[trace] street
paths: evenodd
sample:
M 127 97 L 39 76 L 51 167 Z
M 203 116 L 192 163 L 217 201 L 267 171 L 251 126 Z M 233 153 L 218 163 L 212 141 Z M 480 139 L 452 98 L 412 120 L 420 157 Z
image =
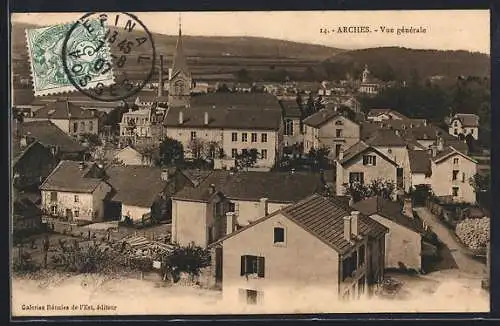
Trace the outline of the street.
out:
M 475 276 L 484 276 L 488 274 L 486 265 L 472 258 L 469 254 L 468 249 L 461 244 L 451 230 L 442 224 L 440 220 L 425 207 L 418 207 L 414 209 L 420 217 L 435 233 L 443 244 L 449 249 L 450 255 L 458 269 L 465 274 L 471 274 Z

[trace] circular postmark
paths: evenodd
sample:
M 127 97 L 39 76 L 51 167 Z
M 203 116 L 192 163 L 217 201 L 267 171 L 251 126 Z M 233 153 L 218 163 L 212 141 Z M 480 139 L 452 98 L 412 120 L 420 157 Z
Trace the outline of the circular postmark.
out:
M 62 60 L 64 71 L 70 83 L 82 93 L 96 100 L 110 102 L 124 100 L 139 92 L 151 79 L 154 73 L 156 57 L 155 45 L 151 34 L 147 28 L 135 15 L 128 13 L 109 14 L 92 12 L 86 14 L 73 24 L 65 36 L 62 48 Z

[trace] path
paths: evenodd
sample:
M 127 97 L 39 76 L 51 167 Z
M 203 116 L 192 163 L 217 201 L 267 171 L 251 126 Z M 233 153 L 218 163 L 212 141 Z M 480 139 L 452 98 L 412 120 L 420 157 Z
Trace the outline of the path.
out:
M 425 207 L 418 207 L 414 209 L 420 217 L 432 230 L 437 236 L 448 248 L 459 270 L 467 274 L 480 275 L 487 275 L 486 265 L 485 265 L 475 260 L 468 254 L 468 250 L 459 242 L 453 232 L 441 223 L 441 221 Z

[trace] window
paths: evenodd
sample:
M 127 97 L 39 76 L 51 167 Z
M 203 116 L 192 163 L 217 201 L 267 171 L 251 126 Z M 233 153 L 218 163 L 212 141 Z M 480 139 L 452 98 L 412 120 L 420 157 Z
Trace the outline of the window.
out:
M 454 131 L 454 135 L 458 135 L 458 131 L 455 127 Z
M 458 195 L 459 188 L 457 187 L 453 187 L 452 190 L 452 195 L 453 197 L 457 197 Z
M 359 248 L 359 253 L 358 258 L 359 256 L 358 267 L 359 267 L 363 266 L 365 262 L 365 246 L 363 245 L 362 244 Z
M 274 227 L 274 244 L 283 244 L 285 241 L 285 229 L 282 227 Z
M 50 195 L 50 201 L 52 202 L 56 202 L 57 200 L 57 192 L 51 192 Z
M 359 183 L 363 184 L 364 182 L 364 173 L 362 172 L 350 172 L 349 177 L 349 183 Z
M 233 148 L 231 151 L 231 156 L 232 158 L 236 158 L 237 154 L 238 154 L 238 150 Z
M 239 289 L 239 295 L 240 301 L 241 303 L 245 303 L 249 305 L 253 305 L 262 303 L 263 297 L 263 292 L 250 289 Z
M 256 290 L 252 290 L 248 289 L 246 291 L 246 298 L 247 304 L 257 304 L 257 298 L 258 294 Z
M 79 196 L 78 195 L 74 195 L 74 202 L 77 203 L 79 202 Z
M 342 137 L 342 129 L 336 129 L 336 137 Z
M 247 133 L 242 133 L 242 142 L 247 142 L 248 141 L 247 137 Z
M 265 257 L 260 257 L 248 255 L 243 255 L 245 256 L 241 256 L 241 271 L 240 275 L 243 276 L 253 275 L 262 278 L 265 276 Z
M 55 206 L 51 206 L 51 213 L 54 215 L 58 214 L 57 213 L 57 206 L 53 205 Z
M 267 149 L 262 149 L 261 152 L 261 159 L 265 160 L 266 158 L 267 160 Z
M 85 130 L 85 123 L 83 120 L 81 123 L 80 121 L 80 126 L 81 132 L 84 132 Z
M 453 170 L 452 173 L 452 179 L 453 181 L 457 180 L 457 178 L 459 171 L 457 170 Z
M 453 160 L 453 164 L 458 164 L 459 163 L 459 159 L 458 158 L 454 158 Z
M 463 171 L 462 176 L 462 183 L 464 183 L 466 179 L 465 177 L 465 173 Z
M 342 280 L 344 280 L 347 278 L 352 277 L 357 269 L 357 253 L 355 250 L 351 255 L 345 258 L 342 262 Z
M 340 120 L 339 120 L 335 122 L 335 125 L 343 125 L 343 122 Z
M 257 142 L 257 133 L 252 133 L 251 136 L 251 142 Z
M 191 133 L 191 140 L 195 139 L 196 137 L 196 133 L 197 132 L 193 131 Z
M 93 131 L 93 121 L 89 121 L 89 131 Z
M 237 138 L 237 133 L 236 132 L 232 132 L 232 140 L 233 142 L 237 142 L 238 136 Z
M 336 144 L 335 147 L 335 156 L 338 157 L 341 151 L 341 149 L 342 145 L 340 144 Z
M 455 121 L 454 124 L 455 127 L 458 127 L 458 121 Z
M 266 133 L 262 133 L 261 136 L 261 142 L 267 142 L 267 135 Z
M 288 119 L 286 120 L 285 121 L 285 127 L 284 134 L 290 136 L 294 134 L 293 125 L 293 120 L 289 119 Z
M 77 122 L 74 122 L 73 125 L 73 131 L 75 134 L 78 130 L 78 126 Z
M 377 166 L 376 165 L 376 156 L 374 155 L 366 155 L 364 156 L 363 157 L 363 165 Z
M 79 210 L 74 210 L 74 217 L 78 218 L 79 216 Z

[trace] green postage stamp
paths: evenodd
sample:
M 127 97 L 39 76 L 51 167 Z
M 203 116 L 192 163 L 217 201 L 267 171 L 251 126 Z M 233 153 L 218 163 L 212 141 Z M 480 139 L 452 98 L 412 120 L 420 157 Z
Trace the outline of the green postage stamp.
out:
M 105 24 L 98 20 L 91 20 L 82 24 L 76 23 L 59 24 L 46 27 L 26 30 L 26 35 L 34 92 L 34 96 L 39 96 L 77 91 L 66 71 L 71 71 L 72 77 L 80 80 L 79 85 L 84 89 L 90 89 L 99 86 L 108 86 L 114 84 L 114 76 L 111 61 L 111 53 L 106 41 L 107 31 Z M 63 49 L 66 44 L 65 52 Z

